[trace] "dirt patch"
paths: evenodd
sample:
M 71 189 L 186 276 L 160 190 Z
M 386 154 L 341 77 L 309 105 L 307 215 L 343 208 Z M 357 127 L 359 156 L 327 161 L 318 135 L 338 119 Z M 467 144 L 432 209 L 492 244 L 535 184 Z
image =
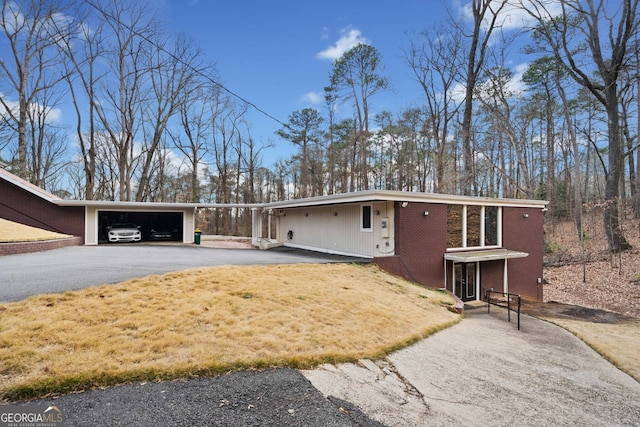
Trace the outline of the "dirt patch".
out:
M 544 303 L 540 302 L 522 301 L 521 312 L 539 318 L 544 318 L 588 321 L 596 323 L 607 323 L 612 324 L 624 322 L 635 319 L 633 317 L 605 310 L 553 302 Z
M 640 318 L 640 244 L 640 220 L 628 219 L 624 220 L 625 236 L 634 249 L 612 255 L 607 249 L 607 240 L 603 230 L 601 214 L 593 213 L 585 217 L 584 230 L 585 240 L 581 242 L 573 224 L 569 221 L 545 227 L 545 236 L 546 246 L 551 252 L 545 254 L 544 285 L 544 302 L 554 302 L 596 310 L 591 312 L 564 313 L 569 316 L 581 317 L 607 318 L 608 315 L 601 314 L 597 310 L 616 313 L 626 316 Z
M 203 239 L 200 246 L 213 248 L 232 249 L 255 249 L 251 244 L 251 239 L 243 240 L 215 240 Z

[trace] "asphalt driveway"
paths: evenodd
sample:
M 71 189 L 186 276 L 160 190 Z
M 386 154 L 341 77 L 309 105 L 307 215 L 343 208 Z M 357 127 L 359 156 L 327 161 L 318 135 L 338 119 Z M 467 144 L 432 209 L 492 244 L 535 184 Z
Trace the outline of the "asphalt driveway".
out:
M 199 267 L 229 265 L 254 265 L 343 262 L 366 262 L 370 260 L 311 252 L 282 247 L 268 250 L 248 249 L 223 249 L 192 245 L 152 245 L 142 244 L 124 245 L 76 246 L 49 251 L 5 256 L 0 257 L 0 302 L 11 302 L 21 300 L 33 295 L 47 293 L 57 293 L 85 288 L 89 286 L 118 283 L 130 279 Z

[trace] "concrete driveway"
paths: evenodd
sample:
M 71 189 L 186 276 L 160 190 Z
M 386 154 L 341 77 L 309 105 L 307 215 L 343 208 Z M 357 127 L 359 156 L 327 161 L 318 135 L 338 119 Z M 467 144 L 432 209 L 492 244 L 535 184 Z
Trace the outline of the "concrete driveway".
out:
M 363 360 L 356 364 L 327 365 L 303 373 L 322 394 L 352 403 L 372 419 L 389 426 L 640 426 L 640 383 L 615 367 L 568 331 L 547 322 L 524 315 L 520 332 L 513 323 L 506 322 L 506 309 L 493 309 L 489 315 L 484 307 L 465 311 L 465 319 L 458 324 L 378 361 Z
M 139 244 L 119 245 L 75 246 L 50 251 L 6 256 L 0 257 L 0 301 L 8 302 L 21 300 L 33 295 L 47 293 L 57 293 L 84 288 L 88 286 L 117 283 L 125 280 L 174 271 L 207 266 L 234 265 L 253 265 L 371 261 L 363 259 L 304 251 L 281 247 L 265 251 L 254 249 L 223 249 L 192 245 L 155 245 Z

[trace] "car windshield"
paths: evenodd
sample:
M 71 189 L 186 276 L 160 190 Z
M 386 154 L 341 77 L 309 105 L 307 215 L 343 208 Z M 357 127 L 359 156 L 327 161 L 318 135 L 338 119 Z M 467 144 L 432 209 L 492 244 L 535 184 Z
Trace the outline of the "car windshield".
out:
M 133 223 L 116 223 L 112 225 L 112 228 L 137 228 L 137 226 Z

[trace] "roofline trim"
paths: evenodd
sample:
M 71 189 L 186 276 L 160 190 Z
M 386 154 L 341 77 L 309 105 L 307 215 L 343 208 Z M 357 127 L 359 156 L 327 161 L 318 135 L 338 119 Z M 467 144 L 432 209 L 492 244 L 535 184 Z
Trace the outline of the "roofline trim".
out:
M 521 199 L 510 199 L 470 196 L 451 195 L 435 193 L 426 193 L 380 190 L 367 190 L 350 193 L 346 193 L 267 203 L 240 204 L 236 203 L 181 203 L 113 201 L 75 200 L 54 199 L 50 201 L 60 206 L 71 206 L 94 207 L 104 209 L 110 208 L 155 209 L 205 209 L 228 208 L 276 209 L 330 205 L 334 204 L 393 201 L 415 203 L 439 203 L 490 206 L 507 206 L 528 208 L 545 209 L 549 202 L 541 200 Z
M 142 209 L 146 208 L 161 209 L 174 209 L 172 210 L 219 208 L 263 208 L 265 204 L 234 204 L 212 203 L 177 203 L 153 202 L 110 201 L 82 200 L 65 200 L 61 199 L 52 201 L 59 206 L 72 206 L 93 207 L 101 209 L 114 209 L 133 208 Z
M 55 195 L 23 179 L 0 167 L 0 177 L 10 183 L 21 188 L 38 197 L 49 202 L 55 203 L 62 199 Z
M 425 193 L 379 190 L 368 190 L 359 192 L 336 194 L 332 195 L 268 203 L 265 207 L 272 208 L 285 208 L 326 205 L 340 203 L 348 203 L 378 201 L 392 201 L 426 203 L 424 202 L 456 204 L 508 206 L 525 207 L 544 209 L 550 202 L 541 200 L 498 198 L 451 195 L 435 193 Z

